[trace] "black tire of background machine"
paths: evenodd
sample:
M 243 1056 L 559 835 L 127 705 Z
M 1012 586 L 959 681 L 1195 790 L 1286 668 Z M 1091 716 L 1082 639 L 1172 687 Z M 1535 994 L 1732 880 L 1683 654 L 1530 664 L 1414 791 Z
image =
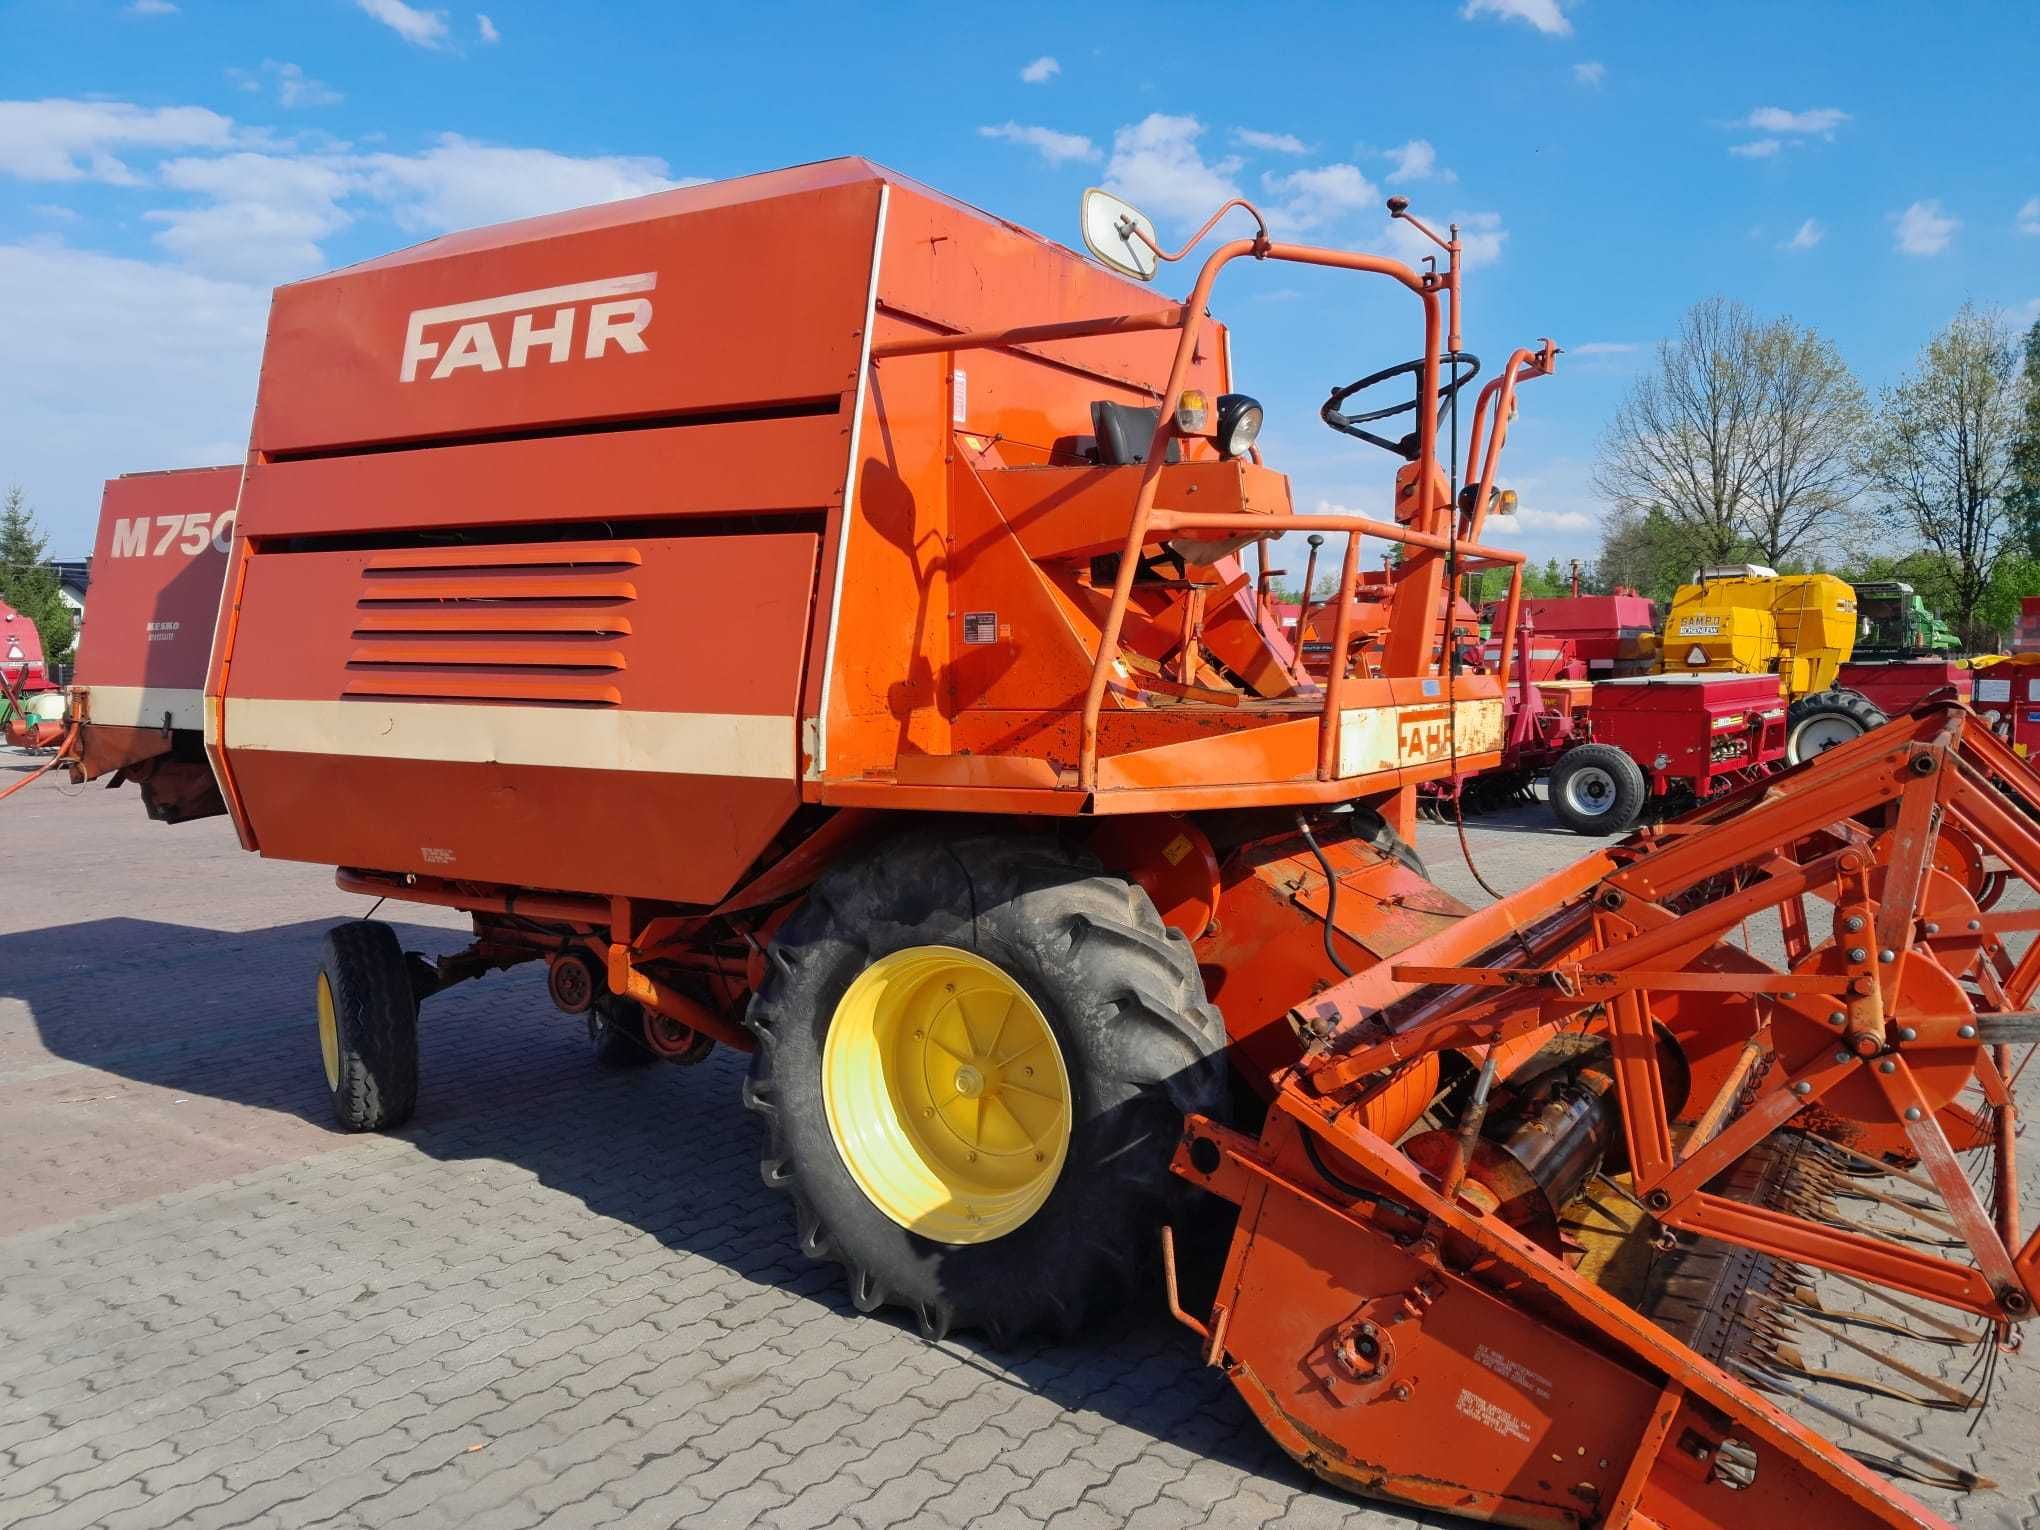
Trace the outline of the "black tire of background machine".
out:
M 1803 696 L 1788 706 L 1786 723 L 1787 764 L 1801 763 L 1796 743 L 1803 724 L 1819 719 L 1845 721 L 1855 727 L 1859 735 L 1883 726 L 1888 720 L 1885 714 L 1860 693 L 1839 688 Z
M 601 1066 L 612 1068 L 634 1068 L 647 1066 L 659 1060 L 644 1037 L 645 1016 L 642 1006 L 633 1000 L 606 993 L 598 996 L 588 1010 L 587 1025 L 594 1057 Z
M 1626 752 L 1611 745 L 1590 743 L 1578 745 L 1564 752 L 1551 771 L 1548 792 L 1552 811 L 1563 825 L 1580 834 L 1603 836 L 1627 832 L 1639 819 L 1647 800 L 1647 787 L 1641 768 Z M 1613 786 L 1613 796 L 1605 810 L 1597 814 L 1582 811 L 1571 802 L 1573 779 L 1590 769 L 1602 772 Z
M 349 1131 L 385 1131 L 401 1126 L 413 1115 L 418 1093 L 418 1008 L 405 955 L 393 928 L 379 921 L 357 920 L 329 929 L 322 943 L 319 967 L 331 989 L 338 1042 L 338 1082 L 331 1093 L 337 1119 Z
M 1207 999 L 1190 945 L 1164 924 L 1144 892 L 1049 836 L 967 830 L 905 833 L 826 873 L 778 933 L 746 1022 L 759 1040 L 743 1098 L 767 1123 L 762 1177 L 793 1200 L 800 1248 L 811 1258 L 841 1262 L 859 1310 L 907 1307 L 929 1338 L 972 1327 L 1002 1346 L 1038 1334 L 1065 1336 L 1122 1300 L 1154 1263 L 1160 1227 L 1195 1193 L 1168 1169 L 1187 1112 L 1221 1115 L 1226 1083 L 1223 1021 Z M 1012 1232 L 982 1244 L 949 1246 L 901 1227 L 867 1199 L 842 1161 L 825 1116 L 821 1072 L 826 1029 L 848 985 L 868 964 L 901 948 L 948 944 L 990 959 L 1023 985 L 1054 1031 L 1071 1078 L 1073 1132 L 1062 1174 L 1039 1211 Z

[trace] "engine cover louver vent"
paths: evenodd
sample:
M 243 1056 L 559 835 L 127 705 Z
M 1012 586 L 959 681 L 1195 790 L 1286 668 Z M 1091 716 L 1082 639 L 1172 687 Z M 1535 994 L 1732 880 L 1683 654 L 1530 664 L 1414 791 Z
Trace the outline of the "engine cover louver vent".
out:
M 616 707 L 622 698 L 615 679 L 626 668 L 631 606 L 638 592 L 632 574 L 643 560 L 635 547 L 595 542 L 394 550 L 370 555 L 356 608 L 344 695 L 362 698 L 537 703 Z

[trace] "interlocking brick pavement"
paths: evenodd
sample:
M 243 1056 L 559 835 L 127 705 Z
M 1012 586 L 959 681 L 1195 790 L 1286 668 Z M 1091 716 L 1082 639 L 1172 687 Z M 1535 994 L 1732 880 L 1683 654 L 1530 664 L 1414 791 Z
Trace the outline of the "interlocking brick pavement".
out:
M 321 871 L 244 856 L 221 820 L 170 828 L 146 822 L 134 793 L 38 784 L 0 812 L 0 1396 L 0 1525 L 80 1526 L 698 1526 L 1380 1526 L 1445 1522 L 1353 1502 L 1316 1486 L 1273 1447 L 1186 1336 L 1151 1307 L 1086 1343 L 994 1353 L 968 1339 L 931 1345 L 892 1321 L 857 1316 L 832 1268 L 796 1253 L 784 1203 L 757 1183 L 757 1134 L 736 1099 L 741 1063 L 720 1055 L 697 1069 L 598 1070 L 576 1025 L 554 1014 L 529 968 L 454 988 L 425 1007 L 423 1095 L 415 1122 L 394 1137 L 351 1137 L 331 1127 L 307 1012 L 307 974 L 322 929 L 366 910 Z M 1973 1444 L 2007 1488 L 1953 1507 L 1979 1525 L 2034 1519 L 2033 1385 L 2008 1366 L 2006 1407 Z M 1578 845 L 1477 827 L 1483 870 L 1516 886 Z M 406 944 L 432 953 L 460 943 L 456 917 L 386 908 Z M 1451 831 L 1422 846 L 1450 885 Z M 22 759 L 0 753 L 1 781 Z

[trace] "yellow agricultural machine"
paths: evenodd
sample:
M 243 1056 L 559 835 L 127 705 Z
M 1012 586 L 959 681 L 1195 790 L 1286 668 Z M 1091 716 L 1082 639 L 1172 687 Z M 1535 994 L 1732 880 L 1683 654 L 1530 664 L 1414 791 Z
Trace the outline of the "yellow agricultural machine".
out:
M 1667 673 L 1777 674 L 1787 702 L 1786 759 L 1794 763 L 1866 733 L 1886 722 L 1886 714 L 1860 692 L 1836 683 L 1853 651 L 1858 628 L 1855 592 L 1846 581 L 1826 573 L 1783 575 L 1758 564 L 1705 568 L 1675 593 L 1660 646 L 1660 667 Z

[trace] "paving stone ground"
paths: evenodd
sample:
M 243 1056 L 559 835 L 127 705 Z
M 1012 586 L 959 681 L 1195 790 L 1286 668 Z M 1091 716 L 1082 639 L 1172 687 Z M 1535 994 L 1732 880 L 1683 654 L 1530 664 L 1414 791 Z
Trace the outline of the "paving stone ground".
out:
M 830 1268 L 797 1254 L 784 1203 L 758 1185 L 756 1131 L 737 1099 L 738 1061 L 620 1073 L 598 1070 L 576 1025 L 554 1014 L 529 968 L 451 989 L 425 1008 L 422 1104 L 413 1123 L 394 1137 L 350 1137 L 331 1126 L 307 1011 L 308 974 L 322 930 L 367 905 L 334 889 L 329 872 L 245 856 L 222 820 L 169 828 L 145 821 L 136 795 L 40 783 L 0 807 L 0 1527 L 78 1526 L 774 1526 L 1375 1526 L 1449 1523 L 1354 1502 L 1317 1486 L 1266 1441 L 1237 1398 L 1152 1302 L 1088 1342 L 995 1353 L 967 1339 L 932 1345 L 890 1320 L 859 1317 Z M 2006 1405 L 1956 1452 L 1993 1470 L 2002 1492 L 1933 1504 L 1978 1525 L 2034 1524 L 2040 1390 L 2014 1364 L 1999 1383 Z M 1517 886 L 1583 848 L 1526 820 L 1473 829 L 1480 869 L 1499 886 Z M 454 916 L 385 908 L 407 945 L 431 952 L 460 944 Z M 1449 829 L 1423 841 L 1442 883 L 1470 887 Z M 1930 1438 L 1916 1413 L 1837 1394 L 1843 1407 Z M 0 784 L 26 763 L 0 751 Z

